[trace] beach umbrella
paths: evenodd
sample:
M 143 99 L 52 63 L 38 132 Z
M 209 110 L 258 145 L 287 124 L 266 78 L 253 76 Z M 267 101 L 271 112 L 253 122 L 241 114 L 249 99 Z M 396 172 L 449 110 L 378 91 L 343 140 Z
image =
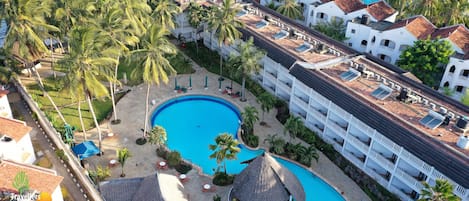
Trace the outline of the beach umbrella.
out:
M 192 88 L 192 84 L 191 75 L 189 78 L 189 88 Z
M 178 88 L 177 82 L 177 78 L 175 77 L 174 81 L 175 79 L 175 86 L 174 90 L 177 90 Z
M 208 88 L 208 76 L 206 76 L 205 79 L 205 86 L 203 87 Z
M 218 81 L 219 83 L 219 91 L 221 91 L 221 86 L 222 80 L 219 79 Z

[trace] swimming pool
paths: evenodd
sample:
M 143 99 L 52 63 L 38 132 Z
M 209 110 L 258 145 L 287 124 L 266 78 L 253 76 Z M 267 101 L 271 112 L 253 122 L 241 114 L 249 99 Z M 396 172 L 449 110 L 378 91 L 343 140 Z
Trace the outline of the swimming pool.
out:
M 201 167 L 204 174 L 214 175 L 213 174 L 217 165 L 214 159 L 209 159 L 209 155 L 212 153 L 208 148 L 209 144 L 214 144 L 215 137 L 220 133 L 226 132 L 235 134 L 240 125 L 240 112 L 234 105 L 222 99 L 210 96 L 192 95 L 172 99 L 162 104 L 155 109 L 151 119 L 152 125 L 161 125 L 166 129 L 168 136 L 167 146 L 172 150 L 176 150 L 180 152 L 182 157 Z M 299 179 L 305 190 L 307 201 L 343 201 L 344 199 L 334 189 L 311 172 L 295 164 L 282 159 L 276 158 L 279 162 L 290 170 Z M 242 171 L 248 165 L 239 163 L 251 159 L 263 153 L 263 150 L 253 150 L 247 149 L 244 145 L 240 145 L 241 151 L 237 156 L 237 160 L 227 160 L 227 173 L 236 174 Z
M 367 5 L 380 1 L 381 0 L 362 0 L 363 3 Z

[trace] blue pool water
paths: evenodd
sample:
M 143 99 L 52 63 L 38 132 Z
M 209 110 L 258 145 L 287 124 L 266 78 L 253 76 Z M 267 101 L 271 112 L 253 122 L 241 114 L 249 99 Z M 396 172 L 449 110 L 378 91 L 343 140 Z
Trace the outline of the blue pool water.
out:
M 209 144 L 214 144 L 215 137 L 220 133 L 227 132 L 235 135 L 240 123 L 240 113 L 238 109 L 230 103 L 219 98 L 208 96 L 194 96 L 192 95 L 175 98 L 164 103 L 155 109 L 151 119 L 153 125 L 161 125 L 166 129 L 168 136 L 167 146 L 172 150 L 176 150 L 180 152 L 182 157 L 200 166 L 205 174 L 213 175 L 215 169 L 217 165 L 214 159 L 208 159 L 211 152 L 208 148 Z M 307 201 L 345 201 L 333 188 L 309 171 L 293 163 L 277 158 L 279 162 L 290 170 L 299 179 L 305 190 Z M 237 160 L 227 161 L 227 172 L 233 174 L 241 172 L 247 165 L 239 163 L 253 158 L 264 152 L 261 150 L 250 150 L 240 144 L 241 151 L 237 156 Z
M 380 1 L 381 0 L 362 0 L 363 3 L 367 5 Z

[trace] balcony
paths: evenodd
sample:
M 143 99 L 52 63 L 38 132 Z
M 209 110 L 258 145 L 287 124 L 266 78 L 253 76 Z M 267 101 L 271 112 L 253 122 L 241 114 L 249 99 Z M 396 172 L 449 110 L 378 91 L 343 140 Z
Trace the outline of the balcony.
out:
M 281 89 L 286 92 L 290 93 L 291 91 L 291 87 L 287 85 L 282 81 L 279 80 L 277 83 L 277 87 Z
M 364 159 L 365 158 L 360 158 L 356 156 L 350 152 L 348 151 L 344 151 L 343 154 L 345 157 L 355 165 L 356 165 L 356 166 L 361 168 L 363 166 L 364 162 L 363 163 Z
M 404 192 L 400 189 L 399 189 L 396 187 L 392 185 L 389 188 L 390 191 L 398 195 L 402 200 L 407 201 L 413 201 L 413 199 L 411 199 L 410 194 L 408 194 Z
M 410 187 L 418 191 L 423 188 L 423 186 L 421 182 L 417 180 L 413 177 L 402 170 L 398 168 L 396 168 L 394 175 L 396 176 L 402 181 Z
M 297 96 L 295 94 L 294 97 L 294 102 L 304 110 L 306 111 L 308 108 L 308 104 L 307 104 Z
M 376 152 L 374 150 L 369 154 L 369 158 L 370 157 L 376 162 L 388 171 L 391 172 L 393 172 L 395 166 L 396 165 L 392 163 L 380 154 Z
M 310 111 L 309 109 L 309 113 L 313 118 L 314 116 L 314 119 L 318 120 L 322 123 L 324 124 L 326 121 L 326 116 L 322 113 L 315 109 L 316 108 L 311 107 Z
M 384 175 L 377 173 L 374 169 L 369 167 L 365 167 L 365 170 L 368 175 L 369 175 L 380 184 L 383 186 L 387 186 L 389 182 L 385 179 L 386 175 Z
M 346 134 L 346 131 L 341 127 L 331 120 L 328 121 L 330 122 L 326 125 L 330 128 L 337 134 L 342 137 L 345 138 Z
M 276 80 L 277 78 L 277 74 L 273 72 L 270 72 L 266 71 L 265 73 L 267 77 L 271 79 L 272 80 Z
M 364 143 L 355 137 L 355 136 L 348 134 L 347 137 L 348 142 L 354 146 L 356 148 L 363 153 L 367 153 L 368 151 L 369 146 L 364 144 Z

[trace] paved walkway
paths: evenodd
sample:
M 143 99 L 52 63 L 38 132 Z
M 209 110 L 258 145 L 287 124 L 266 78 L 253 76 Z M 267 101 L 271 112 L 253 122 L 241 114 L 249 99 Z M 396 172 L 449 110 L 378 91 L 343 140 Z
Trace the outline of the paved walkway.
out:
M 116 149 L 124 147 L 128 148 L 132 154 L 125 166 L 126 177 L 138 177 L 150 175 L 157 171 L 155 167 L 157 162 L 162 160 L 157 157 L 155 151 L 157 147 L 148 143 L 142 146 L 136 145 L 135 140 L 142 135 L 141 128 L 143 128 L 144 120 L 146 85 L 140 85 L 131 88 L 131 92 L 122 98 L 117 105 L 117 116 L 123 122 L 117 125 L 112 125 L 108 122 L 104 122 L 101 127 L 103 130 L 103 150 L 105 154 L 100 157 L 95 156 L 91 158 L 91 163 L 94 165 L 100 164 L 104 166 L 108 165 L 109 161 L 116 158 Z M 224 95 L 218 90 L 218 83 L 217 79 L 219 76 L 208 72 L 204 69 L 194 64 L 195 73 L 191 74 L 192 82 L 192 90 L 188 90 L 187 93 L 176 93 L 174 90 L 174 78 L 166 85 L 152 86 L 150 94 L 150 100 L 154 100 L 155 105 L 150 105 L 152 111 L 160 104 L 174 97 L 191 94 L 200 94 L 220 97 L 232 103 L 242 110 L 247 106 L 254 106 L 261 112 L 260 105 L 256 102 L 256 98 L 252 94 L 247 93 L 247 102 L 242 102 L 237 98 L 231 98 L 230 96 Z M 312 166 L 312 170 L 321 177 L 332 185 L 349 200 L 358 201 L 368 201 L 370 200 L 364 192 L 324 155 L 320 152 L 320 158 L 317 164 L 315 161 Z M 210 177 L 200 175 L 196 170 L 191 170 L 188 174 L 190 180 L 182 185 L 184 187 L 173 190 L 183 194 L 187 200 L 196 201 L 204 201 L 211 200 L 216 193 L 221 196 L 222 200 L 226 200 L 231 186 L 225 187 L 217 187 L 215 192 L 209 193 L 205 192 L 201 192 L 203 184 L 212 182 Z M 283 126 L 275 118 L 276 110 L 265 114 L 265 121 L 270 126 L 266 127 L 255 124 L 255 133 L 260 136 L 260 144 L 261 148 L 267 148 L 267 145 L 263 143 L 264 139 L 270 134 L 279 134 L 278 136 L 283 137 Z M 189 82 L 189 75 L 177 75 L 178 85 L 187 87 Z M 121 168 L 118 166 L 112 168 L 112 175 L 110 179 L 119 177 Z M 97 133 L 90 130 L 87 134 L 89 139 L 97 140 Z M 176 170 L 157 170 L 164 174 L 177 175 Z M 229 80 L 225 80 L 222 84 L 222 88 L 231 84 Z M 234 82 L 234 91 L 240 91 L 240 86 Z M 204 89 L 206 75 L 208 78 L 208 89 Z M 77 134 L 76 139 L 81 140 L 83 137 Z M 304 189 L 310 191 L 315 189 Z

